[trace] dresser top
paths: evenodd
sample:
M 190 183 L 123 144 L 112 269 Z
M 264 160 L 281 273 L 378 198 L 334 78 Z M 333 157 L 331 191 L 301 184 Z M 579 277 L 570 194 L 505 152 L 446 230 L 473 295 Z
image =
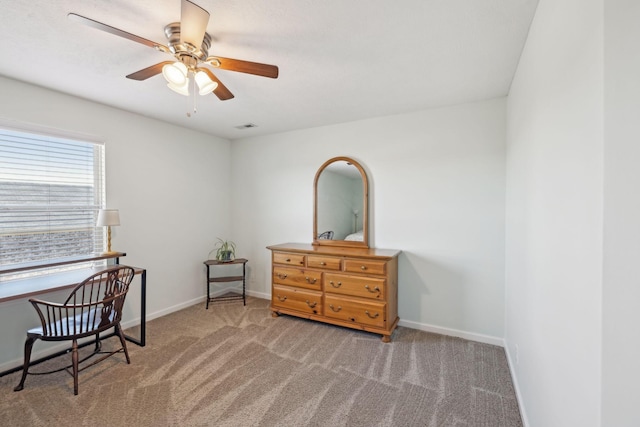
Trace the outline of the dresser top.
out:
M 285 243 L 276 245 L 268 246 L 267 249 L 279 251 L 324 255 L 343 256 L 369 258 L 393 258 L 398 256 L 401 252 L 400 250 L 369 248 L 362 248 L 316 245 L 301 243 Z

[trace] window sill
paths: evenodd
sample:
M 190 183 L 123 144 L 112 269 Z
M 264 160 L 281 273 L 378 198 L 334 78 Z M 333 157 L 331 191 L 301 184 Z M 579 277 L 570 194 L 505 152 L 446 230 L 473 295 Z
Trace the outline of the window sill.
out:
M 20 278 L 3 281 L 0 280 L 0 303 L 7 301 L 29 297 L 75 286 L 87 277 L 96 272 L 100 271 L 102 267 L 96 267 L 92 268 L 83 268 L 67 271 L 57 271 L 34 277 Z M 109 255 L 93 255 L 81 257 L 73 257 L 57 259 L 49 263 L 33 263 L 15 264 L 8 266 L 0 267 L 0 279 L 2 275 L 11 274 L 32 270 L 36 270 L 58 267 L 65 265 L 109 259 L 115 259 L 117 263 L 119 258 L 127 253 L 117 252 Z
M 39 261 L 17 264 L 13 264 L 0 267 L 0 275 L 11 274 L 24 271 L 44 269 L 49 268 L 78 263 L 117 258 L 126 256 L 126 253 L 120 252 L 116 252 L 109 254 L 99 254 L 84 256 L 78 256 L 62 258 L 59 258 L 47 263 L 43 263 Z

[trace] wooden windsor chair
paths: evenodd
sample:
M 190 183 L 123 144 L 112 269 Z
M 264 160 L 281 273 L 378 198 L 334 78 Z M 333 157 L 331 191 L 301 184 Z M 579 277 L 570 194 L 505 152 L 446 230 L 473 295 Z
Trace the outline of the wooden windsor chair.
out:
M 124 352 L 128 365 L 130 361 L 123 332 L 120 325 L 125 298 L 134 275 L 134 268 L 121 265 L 115 265 L 93 274 L 75 287 L 63 304 L 35 299 L 29 300 L 34 307 L 41 322 L 41 326 L 28 330 L 24 348 L 24 361 L 22 377 L 14 391 L 22 390 L 28 374 L 35 375 L 48 374 L 65 370 L 74 377 L 74 394 L 78 395 L 78 373 L 83 370 L 117 353 Z M 31 352 L 36 339 L 44 341 L 72 341 L 71 364 L 62 368 L 43 372 L 29 372 Z M 113 327 L 122 345 L 115 350 L 103 352 L 99 334 Z M 81 361 L 78 355 L 78 340 L 95 334 L 95 350 Z M 80 368 L 81 363 L 99 354 L 103 356 Z

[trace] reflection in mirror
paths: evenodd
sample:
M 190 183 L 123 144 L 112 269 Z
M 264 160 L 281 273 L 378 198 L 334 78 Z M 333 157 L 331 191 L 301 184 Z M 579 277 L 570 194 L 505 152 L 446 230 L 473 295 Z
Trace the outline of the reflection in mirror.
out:
M 315 187 L 315 202 L 314 243 L 319 245 L 368 246 L 366 227 L 367 201 L 367 185 L 366 176 L 361 166 L 350 158 L 339 157 L 330 160 L 321 167 L 316 176 Z
M 357 240 L 362 241 L 362 224 L 359 217 L 362 212 L 363 189 L 362 180 L 359 172 L 353 165 L 346 162 L 335 162 L 328 166 L 319 177 L 317 185 L 318 197 L 318 222 L 317 226 L 320 233 L 318 237 L 333 240 Z

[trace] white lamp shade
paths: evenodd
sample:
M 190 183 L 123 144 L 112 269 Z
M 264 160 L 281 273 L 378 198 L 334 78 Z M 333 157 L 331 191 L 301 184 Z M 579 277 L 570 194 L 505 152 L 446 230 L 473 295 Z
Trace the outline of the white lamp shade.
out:
M 119 212 L 117 209 L 101 209 L 98 213 L 97 226 L 120 226 Z
M 189 78 L 186 78 L 184 84 L 180 85 L 176 85 L 170 82 L 167 85 L 170 89 L 182 95 L 187 96 L 189 95 L 189 89 L 188 91 L 189 82 Z
M 173 63 L 164 65 L 162 69 L 162 73 L 167 82 L 172 84 L 176 86 L 180 86 L 184 85 L 187 80 L 188 71 L 186 66 L 181 62 L 175 62 Z
M 206 73 L 202 71 L 198 71 L 195 75 L 195 80 L 198 85 L 199 89 L 199 95 L 205 95 L 212 92 L 218 87 L 218 83 L 211 80 L 211 79 Z

